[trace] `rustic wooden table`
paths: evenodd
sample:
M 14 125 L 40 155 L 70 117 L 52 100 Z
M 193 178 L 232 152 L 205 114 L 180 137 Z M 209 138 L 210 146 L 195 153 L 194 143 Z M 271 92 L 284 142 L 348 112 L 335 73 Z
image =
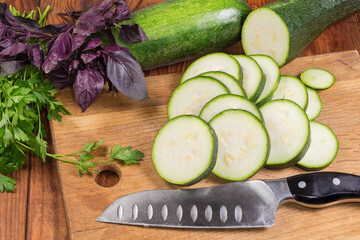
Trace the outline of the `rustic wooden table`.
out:
M 0 193 L 0 239 L 12 240 L 23 239 L 68 239 L 69 237 L 61 192 L 61 188 L 55 162 L 51 158 L 44 164 L 37 157 L 30 156 L 24 168 L 18 171 L 12 176 L 17 182 L 15 193 Z M 360 51 L 360 11 L 330 27 L 326 30 L 304 51 L 303 56 L 347 50 L 355 50 Z M 51 5 L 51 10 L 48 20 L 49 23 L 58 23 L 63 20 L 56 14 L 73 10 L 85 10 L 96 4 L 98 4 L 103 0 L 31 0 L 19 0 L 15 1 L 9 0 L 5 0 L 4 2 L 14 5 L 17 9 L 29 11 L 39 6 L 43 10 L 47 5 Z M 153 75 L 180 72 L 188 65 L 188 62 L 157 69 L 146 72 L 146 75 Z M 132 12 L 162 0 L 126 0 Z M 253 8 L 259 7 L 274 0 L 248 0 L 249 5 Z M 51 142 L 51 135 L 48 141 Z M 52 147 L 50 142 L 50 151 Z

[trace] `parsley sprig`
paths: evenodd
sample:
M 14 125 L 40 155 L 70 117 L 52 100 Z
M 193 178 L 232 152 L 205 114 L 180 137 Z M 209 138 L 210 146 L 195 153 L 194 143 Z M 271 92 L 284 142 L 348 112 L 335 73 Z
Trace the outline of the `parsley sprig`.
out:
M 103 139 L 97 142 L 92 142 L 86 143 L 82 149 L 76 152 L 65 154 L 53 154 L 47 152 L 47 145 L 45 128 L 41 120 L 41 111 L 47 110 L 47 116 L 48 120 L 55 120 L 61 122 L 63 115 L 70 115 L 70 112 L 66 110 L 61 102 L 56 99 L 56 95 L 57 91 L 49 80 L 44 78 L 43 72 L 29 65 L 22 70 L 10 76 L 0 78 L 0 192 L 7 191 L 14 191 L 15 181 L 4 174 L 10 174 L 23 166 L 25 162 L 27 150 L 32 152 L 45 162 L 48 157 L 64 162 L 76 165 L 78 171 L 81 177 L 85 173 L 94 173 L 96 165 L 111 162 L 122 162 L 126 164 L 136 164 L 143 158 L 144 154 L 137 150 L 132 150 L 132 146 L 124 147 L 117 145 L 110 148 L 110 155 L 105 161 L 93 162 L 95 156 L 92 152 L 103 144 Z

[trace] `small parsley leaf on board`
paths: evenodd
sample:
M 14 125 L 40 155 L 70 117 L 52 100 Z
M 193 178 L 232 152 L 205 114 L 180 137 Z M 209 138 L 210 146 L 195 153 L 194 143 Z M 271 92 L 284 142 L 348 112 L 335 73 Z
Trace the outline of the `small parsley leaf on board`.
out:
M 110 157 L 111 159 L 123 161 L 126 164 L 136 164 L 140 163 L 138 161 L 144 157 L 144 154 L 138 150 L 137 149 L 133 150 L 131 150 L 132 148 L 131 146 L 125 147 L 120 146 L 122 145 L 116 145 L 115 147 L 111 147 L 110 153 Z

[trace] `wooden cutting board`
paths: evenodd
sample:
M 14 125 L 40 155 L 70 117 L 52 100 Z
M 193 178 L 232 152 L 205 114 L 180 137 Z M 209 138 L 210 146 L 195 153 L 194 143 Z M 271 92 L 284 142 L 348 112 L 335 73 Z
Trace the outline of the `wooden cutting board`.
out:
M 59 163 L 58 166 L 70 235 L 74 239 L 204 239 L 282 239 L 358 239 L 360 235 L 360 205 L 356 203 L 347 203 L 323 209 L 309 209 L 290 202 L 281 205 L 276 215 L 276 223 L 274 227 L 263 229 L 205 230 L 150 228 L 101 223 L 94 221 L 107 206 L 118 198 L 133 192 L 154 189 L 173 189 L 178 187 L 167 183 L 157 175 L 151 161 L 151 149 L 156 132 L 167 122 L 167 103 L 173 91 L 179 83 L 182 74 L 170 74 L 146 78 L 150 99 L 140 102 L 131 101 L 119 95 L 115 99 L 112 94 L 105 93 L 83 114 L 74 100 L 71 89 L 62 90 L 57 97 L 73 115 L 64 118 L 62 123 L 51 122 L 52 136 L 56 153 L 69 153 L 79 150 L 87 142 L 104 138 L 105 147 L 100 149 L 96 160 L 101 161 L 109 151 L 109 147 L 116 144 L 131 145 L 145 153 L 145 157 L 140 165 L 132 165 L 112 164 L 101 166 L 99 170 L 110 169 L 120 175 L 120 181 L 113 187 L 101 187 L 95 181 L 95 176 L 87 175 L 80 178 L 74 165 Z M 282 68 L 280 74 L 296 76 L 309 67 L 318 67 L 331 71 L 336 77 L 335 85 L 328 90 L 318 91 L 323 103 L 323 110 L 317 120 L 330 126 L 338 136 L 340 147 L 336 160 L 325 170 L 346 172 L 360 175 L 360 58 L 356 50 L 299 58 Z M 251 179 L 269 179 L 280 178 L 305 172 L 295 167 L 282 170 L 263 169 Z M 202 187 L 222 184 L 228 182 L 211 175 L 192 187 Z

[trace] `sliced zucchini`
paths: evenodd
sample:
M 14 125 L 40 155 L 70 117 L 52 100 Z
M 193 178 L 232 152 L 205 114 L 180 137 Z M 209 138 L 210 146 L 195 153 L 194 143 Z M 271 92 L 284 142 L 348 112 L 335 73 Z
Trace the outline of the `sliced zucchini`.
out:
M 277 99 L 279 100 L 274 100 L 267 103 L 260 108 L 263 117 L 264 123 L 270 137 L 270 146 L 271 144 L 270 154 L 266 166 L 269 168 L 284 168 L 293 165 L 299 161 L 308 148 L 310 141 L 310 130 L 309 121 L 303 109 L 298 105 L 292 101 L 285 99 Z
M 219 71 L 227 73 L 232 76 L 236 79 L 240 81 L 241 77 L 241 71 L 239 63 L 231 56 L 225 53 L 212 53 L 214 54 L 209 54 L 198 59 L 189 66 L 182 76 L 181 83 L 185 81 L 202 73 L 212 71 Z
M 253 114 L 260 120 L 262 120 L 261 114 L 255 104 L 246 98 L 241 96 L 228 94 L 224 94 L 226 95 L 221 95 L 214 98 L 205 105 L 201 111 L 199 117 L 208 122 L 216 115 L 225 110 L 230 109 L 240 109 L 248 111 Z
M 321 100 L 320 97 L 315 90 L 310 88 L 306 87 L 308 95 L 308 105 L 307 103 L 306 113 L 309 119 L 309 120 L 313 120 L 317 118 L 320 114 L 323 105 Z
M 327 89 L 331 87 L 335 82 L 335 78 L 333 74 L 328 71 L 322 69 L 316 68 L 310 68 L 301 73 L 300 78 L 306 86 L 308 86 L 312 88 L 313 89 Z
M 261 106 L 267 102 L 271 100 L 274 93 L 278 86 L 280 78 L 280 72 L 279 68 L 277 64 L 271 57 L 263 55 L 253 55 L 249 57 L 251 57 L 258 63 L 262 70 L 263 74 L 265 77 L 265 85 L 263 90 L 260 96 L 256 102 L 257 106 Z
M 209 71 L 211 72 L 206 72 L 199 75 L 199 76 L 203 76 L 212 77 L 216 79 L 222 83 L 227 87 L 230 92 L 230 93 L 242 96 L 246 96 L 245 92 L 241 85 L 239 81 L 237 80 L 232 76 L 226 73 L 218 71 Z
M 216 79 L 209 77 L 199 76 L 188 80 L 177 87 L 174 91 L 170 99 L 168 106 L 168 115 L 169 119 L 173 118 L 180 115 L 194 115 L 198 116 L 201 110 L 206 103 L 216 96 L 229 93 L 228 89 L 220 82 Z
M 210 124 L 218 137 L 218 153 L 215 166 L 212 172 L 216 175 L 224 179 L 235 181 L 239 181 L 247 179 L 250 177 L 263 167 L 267 159 L 269 151 L 269 140 L 267 132 L 261 121 L 252 114 L 244 110 L 232 109 L 223 111 L 210 120 Z
M 309 149 L 297 164 L 301 168 L 308 170 L 320 170 L 326 167 L 333 162 L 338 152 L 339 145 L 337 137 L 334 133 L 329 127 L 324 124 L 314 121 L 310 121 L 311 143 Z
M 305 86 L 298 78 L 290 76 L 285 76 L 285 75 L 280 77 L 280 81 L 277 90 L 275 91 L 272 100 L 279 99 L 287 99 L 292 101 L 298 104 L 301 108 L 306 109 L 307 104 L 308 100 L 308 96 L 307 91 Z
M 265 83 L 265 78 L 260 67 L 255 60 L 247 56 L 241 55 L 233 55 L 233 57 L 237 60 L 240 65 L 240 67 L 242 70 L 242 85 L 245 91 L 247 96 L 251 101 L 256 102 L 263 90 Z
M 171 183 L 179 185 L 190 185 L 198 182 L 208 175 L 214 167 L 217 154 L 217 140 L 210 126 L 203 120 L 195 116 L 184 115 L 175 118 L 166 123 L 160 130 L 156 136 L 153 144 L 152 153 L 152 159 L 155 169 L 162 178 Z

